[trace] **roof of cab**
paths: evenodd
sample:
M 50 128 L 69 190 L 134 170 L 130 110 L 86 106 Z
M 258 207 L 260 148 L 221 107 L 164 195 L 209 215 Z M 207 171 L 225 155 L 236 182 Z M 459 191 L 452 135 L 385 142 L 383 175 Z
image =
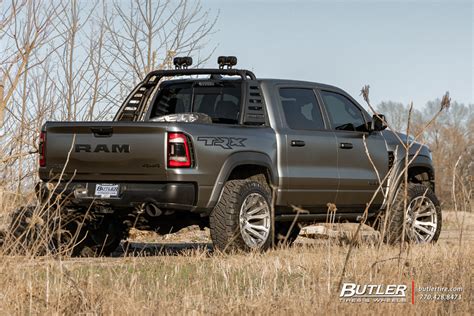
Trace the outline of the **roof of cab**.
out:
M 260 78 L 256 79 L 261 83 L 272 85 L 286 85 L 284 84 L 292 85 L 309 86 L 307 85 L 315 86 L 321 89 L 326 89 L 343 92 L 343 93 L 348 94 L 344 90 L 338 87 L 332 85 L 315 82 L 299 80 L 285 79 Z
M 326 89 L 339 92 L 349 96 L 347 92 L 340 88 L 332 85 L 315 82 L 300 80 L 286 79 L 264 78 L 257 78 L 258 82 L 265 85 L 283 85 L 287 84 L 289 85 L 306 86 L 310 85 L 322 89 Z M 212 78 L 195 78 L 189 77 L 185 78 L 181 77 L 176 77 L 171 79 L 167 79 L 160 84 L 180 83 L 203 81 L 209 80 Z M 242 80 L 241 78 L 231 77 L 224 77 L 220 78 L 214 78 L 214 80 L 221 80 L 229 82 Z

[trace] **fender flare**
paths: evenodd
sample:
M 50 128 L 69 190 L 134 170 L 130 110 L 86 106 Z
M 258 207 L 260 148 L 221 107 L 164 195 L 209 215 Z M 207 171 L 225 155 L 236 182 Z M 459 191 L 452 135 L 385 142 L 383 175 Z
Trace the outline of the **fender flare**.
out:
M 427 156 L 423 155 L 418 155 L 409 166 L 409 169 L 415 167 L 422 167 L 428 169 L 429 169 L 433 176 L 434 178 L 435 172 L 431 158 Z M 397 179 L 400 175 L 400 177 L 396 183 L 394 184 L 397 191 L 404 178 L 400 174 L 404 167 L 405 163 L 405 157 L 404 157 L 398 161 L 395 167 L 396 168 L 396 172 L 395 173 Z M 392 201 L 385 200 L 383 204 L 382 209 L 384 209 L 388 203 L 392 203 Z M 414 155 L 409 155 L 408 159 L 410 160 L 413 159 Z M 392 186 L 392 184 L 389 185 Z M 392 198 L 394 197 L 393 195 Z
M 220 198 L 224 186 L 232 171 L 237 167 L 243 165 L 255 165 L 264 167 L 269 170 L 270 181 L 274 184 L 278 183 L 278 170 L 276 165 L 267 154 L 259 152 L 252 152 L 238 152 L 231 155 L 225 161 L 220 170 L 216 180 L 208 203 L 206 207 L 208 209 L 212 209 Z
M 430 157 L 423 155 L 418 155 L 409 166 L 408 169 L 410 169 L 414 167 L 422 167 L 430 170 L 430 171 L 434 178 L 435 174 L 435 170 L 432 161 Z M 403 157 L 397 164 L 397 173 L 396 171 L 397 177 L 401 171 L 402 171 L 405 164 L 405 157 Z M 408 159 L 410 160 L 413 159 L 414 155 L 409 155 Z M 399 185 L 399 183 L 396 184 Z

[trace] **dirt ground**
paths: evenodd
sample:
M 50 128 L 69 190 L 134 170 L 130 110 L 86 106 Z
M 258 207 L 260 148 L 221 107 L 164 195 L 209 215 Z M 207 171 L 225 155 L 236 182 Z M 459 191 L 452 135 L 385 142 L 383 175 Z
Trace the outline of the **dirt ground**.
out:
M 465 212 L 461 218 L 452 212 L 445 212 L 444 228 L 439 243 L 431 245 L 414 245 L 401 254 L 398 246 L 375 246 L 370 238 L 354 247 L 348 261 L 349 245 L 340 237 L 315 236 L 311 238 L 300 236 L 294 246 L 280 248 L 261 253 L 257 252 L 225 254 L 213 251 L 209 238 L 209 231 L 193 227 L 162 237 L 150 232 L 133 231 L 128 241 L 120 247 L 112 258 L 75 258 L 0 256 L 0 315 L 23 314 L 145 315 L 168 314 L 202 315 L 241 314 L 268 315 L 361 314 L 387 314 L 472 315 L 474 279 L 472 263 L 474 259 L 473 226 L 474 214 Z M 340 301 L 341 282 L 353 282 L 359 284 L 399 284 L 407 286 L 407 294 L 401 302 L 373 302 L 359 303 Z M 462 289 L 449 299 L 428 300 L 418 287 L 441 286 Z M 332 231 L 355 229 L 355 225 L 343 224 Z M 462 240 L 458 228 L 463 216 L 464 220 Z M 372 234 L 370 227 L 364 227 L 364 233 Z M 412 281 L 417 287 L 415 291 L 411 290 Z
M 200 230 L 198 226 L 192 226 L 175 233 L 161 236 L 153 232 L 136 230 L 132 230 L 126 243 L 123 244 L 121 249 L 119 248 L 114 255 L 119 256 L 123 255 L 125 251 L 132 252 L 136 252 L 150 255 L 157 252 L 174 252 L 182 250 L 207 248 L 208 250 L 212 250 L 212 245 L 210 237 L 209 229 Z M 339 243 L 348 244 L 348 239 L 352 233 L 356 231 L 358 224 L 348 223 L 329 225 L 323 224 L 313 225 L 304 227 L 298 238 L 295 242 L 295 245 L 321 244 L 325 240 L 329 238 L 333 239 Z M 465 241 L 474 242 L 474 213 L 461 213 L 457 214 L 452 211 L 443 211 L 443 226 L 438 243 L 447 244 L 455 244 L 461 238 Z M 370 244 L 376 243 L 379 239 L 379 234 L 370 227 L 364 224 L 360 233 L 362 242 Z M 462 231 L 459 227 L 463 227 Z

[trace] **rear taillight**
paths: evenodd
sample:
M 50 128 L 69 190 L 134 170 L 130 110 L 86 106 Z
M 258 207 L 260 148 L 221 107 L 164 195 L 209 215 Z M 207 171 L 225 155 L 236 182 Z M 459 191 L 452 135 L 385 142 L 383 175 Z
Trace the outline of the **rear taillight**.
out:
M 168 168 L 188 168 L 192 166 L 190 150 L 187 138 L 185 134 L 181 133 L 177 133 L 173 132 L 174 133 L 168 133 Z
M 39 147 L 38 145 L 39 151 L 39 161 L 40 167 L 45 167 L 46 165 L 46 132 L 42 131 L 40 134 L 39 143 Z

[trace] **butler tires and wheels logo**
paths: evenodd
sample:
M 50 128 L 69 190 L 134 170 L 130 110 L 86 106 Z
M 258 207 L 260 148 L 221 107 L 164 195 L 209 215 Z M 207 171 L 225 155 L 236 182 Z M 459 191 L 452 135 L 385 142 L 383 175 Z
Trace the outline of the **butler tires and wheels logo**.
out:
M 421 286 L 415 287 L 415 281 L 412 280 L 410 289 L 405 284 L 391 284 L 387 285 L 381 284 L 367 284 L 345 283 L 342 286 L 339 295 L 340 302 L 355 303 L 370 303 L 372 302 L 379 303 L 383 302 L 388 303 L 404 303 L 409 302 L 415 305 L 415 295 L 417 301 L 424 302 L 430 302 L 434 301 L 443 302 L 449 302 L 460 301 L 464 298 L 463 291 L 463 287 L 457 286 L 452 287 L 440 286 Z
M 339 300 L 342 302 L 354 302 L 352 303 L 377 302 L 402 303 L 407 302 L 407 285 L 399 284 L 391 284 L 387 285 L 379 284 L 366 284 L 344 283 L 340 291 Z

